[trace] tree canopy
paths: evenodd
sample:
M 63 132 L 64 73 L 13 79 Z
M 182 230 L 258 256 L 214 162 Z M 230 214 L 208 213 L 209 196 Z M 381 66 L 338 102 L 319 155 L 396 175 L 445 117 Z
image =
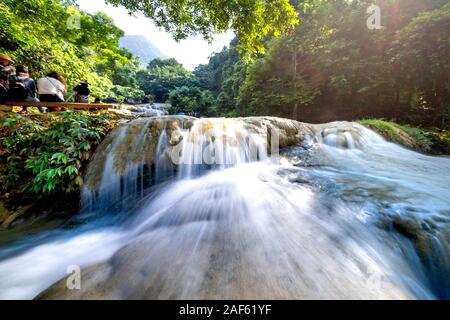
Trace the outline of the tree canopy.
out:
M 253 62 L 247 63 L 239 54 L 239 38 L 233 40 L 229 47 L 211 56 L 208 64 L 198 66 L 194 72 L 195 78 L 183 84 L 210 92 L 214 96 L 213 106 L 202 114 L 223 116 L 273 115 L 293 118 L 309 122 L 324 122 L 338 120 L 354 120 L 371 117 L 395 119 L 414 124 L 444 127 L 450 125 L 450 42 L 448 30 L 450 30 L 450 4 L 443 0 L 406 0 L 378 1 L 382 14 L 382 29 L 372 30 L 365 26 L 368 16 L 367 9 L 373 4 L 370 0 L 347 1 L 317 0 L 299 2 L 296 6 L 301 23 L 288 34 L 265 39 L 266 52 L 255 56 Z M 182 94 L 189 96 L 198 90 L 178 90 L 174 96 L 178 106 L 182 105 Z
M 184 1 L 162 0 L 105 0 L 115 6 L 121 5 L 125 7 L 131 12 L 142 12 L 148 17 L 154 20 L 156 25 L 173 34 L 174 38 L 178 40 L 184 39 L 190 35 L 201 34 L 206 40 L 211 40 L 214 35 L 225 31 L 231 28 L 236 34 L 242 44 L 241 49 L 250 54 L 264 51 L 263 40 L 270 35 L 278 35 L 286 32 L 293 26 L 298 23 L 296 10 L 291 4 L 289 0 L 273 0 L 269 1 L 253 0 L 240 1 L 220 0 L 194 0 Z
M 233 1 L 105 0 L 115 5 L 123 5 L 132 13 L 141 11 L 180 40 L 195 33 L 210 39 L 216 33 L 232 28 L 237 36 L 226 49 L 211 55 L 209 62 L 190 72 L 174 59 L 154 59 L 144 69 L 128 50 L 119 48 L 118 42 L 123 33 L 104 13 L 89 14 L 82 12 L 69 0 L 4 0 L 0 5 L 0 48 L 20 63 L 27 64 L 35 77 L 52 70 L 61 71 L 72 86 L 77 80 L 87 79 L 91 82 L 95 96 L 141 99 L 145 96 L 152 96 L 156 102 L 171 101 L 174 105 L 172 111 L 192 112 L 201 115 L 227 116 L 270 115 L 289 117 L 308 122 L 324 122 L 336 120 L 355 120 L 368 117 L 396 119 L 413 124 L 444 127 L 450 126 L 450 5 L 447 0 L 379 0 L 375 2 L 381 9 L 381 29 L 367 28 L 368 8 L 373 5 L 373 0 L 314 0 L 292 1 L 285 0 L 263 1 L 259 0 Z M 81 28 L 76 30 L 66 27 L 67 18 L 74 16 L 80 17 Z M 242 55 L 243 50 L 252 55 L 252 59 Z
M 238 98 L 236 108 L 246 108 L 246 114 L 266 115 L 271 114 L 296 118 L 303 121 L 322 122 L 337 120 L 352 120 L 368 117 L 383 117 L 421 124 L 441 126 L 450 125 L 450 34 L 450 15 L 448 2 L 440 0 L 406 0 L 378 1 L 382 14 L 382 30 L 371 30 L 366 27 L 367 9 L 373 2 L 368 0 L 353 1 L 313 1 L 299 5 L 300 25 L 289 35 L 269 40 L 267 54 L 262 56 L 249 66 L 244 86 Z
M 178 87 L 181 87 L 189 84 L 192 80 L 193 74 L 185 69 L 184 67 L 173 58 L 167 59 L 156 58 L 150 62 L 145 70 L 140 70 L 137 74 L 137 81 L 141 90 L 147 95 L 152 96 L 155 101 L 165 103 L 169 97 L 170 91 Z
M 90 14 L 81 11 L 73 5 L 73 1 L 23 0 L 19 1 L 11 0 L 4 0 L 0 4 L 0 50 L 10 55 L 17 64 L 25 64 L 30 68 L 32 76 L 37 78 L 51 71 L 58 71 L 68 80 L 69 90 L 80 80 L 88 80 L 91 86 L 92 95 L 99 98 L 113 97 L 120 100 L 126 98 L 138 98 L 144 95 L 138 88 L 135 76 L 140 67 L 140 61 L 126 50 L 119 47 L 119 39 L 125 33 L 114 24 L 112 19 L 102 12 Z M 69 28 L 66 21 L 77 17 L 79 21 L 79 27 Z

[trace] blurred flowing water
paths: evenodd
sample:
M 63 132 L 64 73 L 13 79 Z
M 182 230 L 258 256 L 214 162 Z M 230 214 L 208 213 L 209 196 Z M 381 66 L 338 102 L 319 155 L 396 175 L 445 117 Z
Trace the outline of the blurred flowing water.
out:
M 284 131 L 280 137 L 282 150 L 280 155 L 273 153 L 266 131 L 273 133 L 276 128 L 262 126 L 263 119 L 197 119 L 182 117 L 163 117 L 158 119 L 138 119 L 123 125 L 110 134 L 96 152 L 87 173 L 82 212 L 62 226 L 0 247 L 0 298 L 32 299 L 51 286 L 41 297 L 49 298 L 90 299 L 94 298 L 123 299 L 440 299 L 450 298 L 450 191 L 449 186 L 450 158 L 432 157 L 410 151 L 388 142 L 372 131 L 354 123 L 334 123 L 322 125 L 301 125 L 288 120 L 277 120 Z M 64 281 L 51 285 L 67 276 L 67 267 L 76 264 L 83 269 L 81 290 L 66 290 Z M 294 129 L 299 141 L 293 141 L 290 132 Z

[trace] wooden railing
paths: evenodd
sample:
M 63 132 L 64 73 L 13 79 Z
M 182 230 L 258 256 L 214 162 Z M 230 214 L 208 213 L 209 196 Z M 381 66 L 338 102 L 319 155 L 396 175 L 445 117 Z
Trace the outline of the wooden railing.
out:
M 37 102 L 11 101 L 9 102 L 0 103 L 0 111 L 12 111 L 14 107 L 37 107 L 56 108 L 79 109 L 85 109 L 89 110 L 94 109 L 102 109 L 117 108 L 117 105 L 110 104 L 88 103 L 80 103 L 58 102 Z M 48 112 L 52 112 L 51 108 Z

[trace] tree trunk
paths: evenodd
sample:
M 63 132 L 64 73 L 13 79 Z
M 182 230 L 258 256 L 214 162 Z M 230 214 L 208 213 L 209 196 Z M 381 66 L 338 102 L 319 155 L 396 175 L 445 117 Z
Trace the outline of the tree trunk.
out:
M 293 72 L 294 90 L 294 97 L 297 93 L 297 51 L 294 47 L 293 60 Z M 299 102 L 295 101 L 293 109 L 293 113 L 292 117 L 294 120 L 298 120 L 298 103 Z

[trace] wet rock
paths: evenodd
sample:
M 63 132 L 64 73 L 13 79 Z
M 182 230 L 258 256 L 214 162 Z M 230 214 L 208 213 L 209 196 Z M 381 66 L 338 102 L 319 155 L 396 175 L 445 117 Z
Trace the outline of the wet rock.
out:
M 443 299 L 448 299 L 450 296 L 450 242 L 450 225 L 442 226 L 438 229 L 433 221 L 427 221 L 416 216 L 411 215 L 393 216 L 392 225 L 393 229 L 411 241 L 418 256 L 422 262 L 426 270 L 426 276 L 429 280 L 434 290 L 437 297 Z M 408 249 L 404 246 L 403 251 L 408 255 Z
M 104 170 L 108 157 L 112 157 L 114 172 L 120 175 L 124 175 L 127 171 L 128 166 L 131 164 L 146 165 L 150 166 L 155 164 L 156 150 L 161 133 L 165 130 L 170 138 L 169 142 L 172 146 L 177 144 L 182 140 L 181 128 L 188 128 L 193 119 L 188 117 L 169 117 L 151 118 L 141 118 L 123 124 L 114 130 L 105 138 L 97 149 L 91 161 L 88 166 L 85 177 L 85 186 L 91 190 L 95 190 L 99 187 Z
M 412 217 L 408 218 L 403 218 L 399 216 L 396 216 L 393 221 L 392 224 L 395 230 L 396 230 L 403 235 L 410 239 L 417 240 L 420 236 L 422 230 L 421 225 L 417 218 Z
M 282 148 L 293 146 L 302 145 L 307 137 L 314 135 L 314 126 L 293 120 L 271 117 L 252 117 L 250 118 L 244 118 L 240 119 L 244 122 L 246 128 L 256 133 L 267 137 L 268 147 L 270 150 L 272 141 L 272 137 L 276 134 L 275 138 L 279 137 L 279 147 Z
M 81 270 L 81 290 L 76 289 L 72 290 L 67 287 L 68 278 L 65 278 L 57 282 L 52 286 L 38 295 L 35 300 L 66 299 L 69 300 L 82 299 L 86 300 L 111 299 L 118 299 L 120 296 L 115 295 L 113 287 L 101 287 L 95 284 L 101 283 L 110 277 L 113 269 L 109 263 L 103 263 L 96 265 Z

